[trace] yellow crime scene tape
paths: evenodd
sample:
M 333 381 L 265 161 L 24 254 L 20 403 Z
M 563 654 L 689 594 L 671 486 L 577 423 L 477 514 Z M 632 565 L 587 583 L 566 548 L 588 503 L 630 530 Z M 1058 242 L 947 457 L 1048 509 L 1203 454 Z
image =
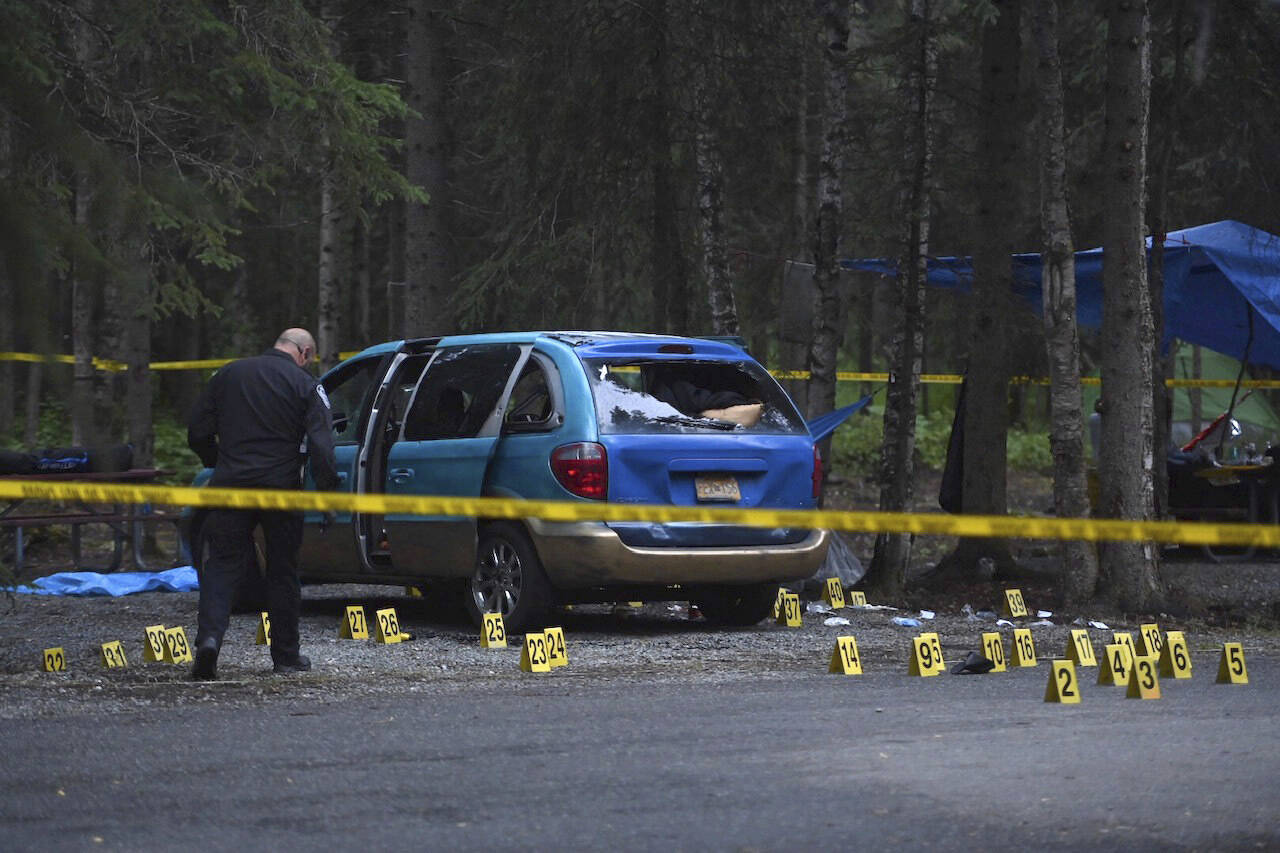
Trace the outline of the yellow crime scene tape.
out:
M 157 371 L 205 370 L 220 368 L 236 358 L 217 358 L 196 360 L 150 362 L 149 369 Z M 36 363 L 45 362 L 64 364 L 75 364 L 74 356 L 62 354 L 49 355 L 21 352 L 0 352 L 0 362 L 7 361 Z M 1235 379 L 1166 379 L 1165 386 L 1173 388 L 1234 388 L 1236 383 Z M 838 371 L 835 378 L 840 382 L 888 382 L 890 374 L 886 372 L 862 372 Z M 956 374 L 921 374 L 920 381 L 924 384 L 958 385 L 965 377 Z M 94 357 L 92 361 L 95 369 L 111 372 L 121 372 L 128 370 L 128 365 L 121 361 Z M 806 380 L 812 377 L 809 370 L 769 370 L 774 377 L 781 380 Z M 1242 380 L 1240 388 L 1267 389 L 1280 389 L 1280 380 Z M 1009 384 L 1027 384 L 1049 386 L 1049 377 L 1020 376 L 1009 376 Z M 1082 385 L 1101 385 L 1100 377 L 1081 377 Z M 346 360 L 360 351 L 339 352 L 339 358 Z
M 929 514 L 862 511 L 748 509 L 531 500 L 479 497 L 413 496 L 302 491 L 151 486 L 32 481 L 18 478 L 0 480 L 0 499 L 75 500 L 91 503 L 157 504 L 175 506 L 436 516 L 465 516 L 508 519 L 535 518 L 556 522 L 589 521 L 697 522 L 751 526 L 819 528 L 861 533 L 905 533 L 939 536 L 1107 541 L 1135 541 L 1190 545 L 1280 547 L 1280 526 L 1263 524 L 1044 518 L 1032 517 Z

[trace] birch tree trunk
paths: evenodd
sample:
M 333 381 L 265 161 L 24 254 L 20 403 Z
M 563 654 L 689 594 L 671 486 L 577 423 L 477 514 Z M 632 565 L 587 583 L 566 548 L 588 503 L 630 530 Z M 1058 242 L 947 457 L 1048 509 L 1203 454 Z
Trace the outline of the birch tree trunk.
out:
M 839 251 L 843 220 L 842 180 L 844 150 L 846 145 L 846 103 L 848 84 L 847 60 L 850 0 L 821 0 L 819 7 L 822 24 L 824 95 L 822 118 L 822 147 L 818 165 L 816 215 L 814 225 L 814 298 L 813 331 L 808 360 L 811 373 L 808 392 L 808 414 L 812 416 L 834 409 L 837 357 L 844 329 L 839 288 Z M 829 466 L 829 437 L 820 446 L 825 468 Z
M 906 74 L 910 105 L 910 120 L 904 140 L 905 157 L 900 205 L 905 223 L 894 302 L 896 320 L 890 343 L 890 377 L 884 412 L 884 437 L 881 450 L 879 508 L 883 511 L 902 512 L 912 509 L 914 469 L 915 431 L 923 356 L 925 295 L 929 246 L 933 156 L 932 117 L 937 65 L 937 48 L 929 0 L 911 0 L 908 23 L 914 31 L 912 56 Z M 897 598 L 905 587 L 913 537 L 909 533 L 878 534 L 865 585 Z
M 1034 29 L 1039 59 L 1037 81 L 1041 109 L 1040 144 L 1041 223 L 1044 236 L 1042 279 L 1043 316 L 1050 373 L 1051 445 L 1053 464 L 1054 511 L 1059 518 L 1080 518 L 1089 516 L 1083 429 L 1084 424 L 1074 262 L 1074 246 L 1067 201 L 1063 87 L 1058 44 L 1058 0 L 1036 0 Z M 1077 607 L 1091 599 L 1096 591 L 1098 568 L 1095 546 L 1085 541 L 1065 541 L 1060 545 L 1063 568 L 1063 596 L 1068 607 Z
M 993 0 L 998 17 L 984 29 L 982 50 L 981 129 L 979 144 L 978 224 L 979 236 L 973 258 L 974 276 L 964 428 L 962 506 L 965 513 L 1005 514 L 1008 411 L 1007 319 L 1011 301 L 1013 241 L 1021 220 L 1017 207 L 1020 145 L 1018 96 L 1019 90 L 1021 0 Z M 963 538 L 947 561 L 963 571 L 972 571 L 984 557 L 993 561 L 998 572 L 1006 572 L 1013 566 L 1007 543 L 1001 540 Z
M 723 225 L 723 191 L 724 173 L 715 115 L 721 72 L 719 57 L 721 46 L 717 37 L 718 30 L 714 27 L 706 39 L 711 49 L 701 68 L 696 84 L 696 114 L 697 126 L 695 143 L 698 178 L 698 205 L 702 243 L 702 263 L 712 324 L 712 332 L 717 335 L 738 335 L 740 330 L 733 285 L 730 275 Z
M 90 278 L 85 263 L 74 264 L 70 273 L 72 298 L 71 317 L 72 349 L 74 360 L 70 407 L 73 445 L 83 446 L 93 440 L 97 432 L 95 413 L 95 369 L 92 361 L 94 353 L 94 309 L 95 282 Z M 75 178 L 74 220 L 77 227 L 88 228 L 90 198 L 90 181 L 87 175 L 79 174 Z
M 9 264 L 1 264 L 0 269 L 0 352 L 16 351 L 16 329 L 14 319 L 17 312 L 16 292 Z M 14 427 L 16 400 L 14 381 L 14 362 L 0 360 L 0 440 L 6 439 Z M 0 110 L 0 186 L 7 186 L 13 171 L 13 152 L 10 116 L 7 111 Z
M 1146 0 L 1109 0 L 1108 9 L 1106 117 L 1103 154 L 1104 234 L 1102 361 L 1100 484 L 1100 512 L 1104 517 L 1145 520 L 1153 514 L 1152 466 L 1152 317 L 1147 284 L 1144 217 L 1149 86 L 1149 18 Z M 1161 597 L 1156 549 L 1148 543 L 1105 543 L 1101 549 L 1101 578 L 1105 591 L 1128 612 L 1149 612 Z
M 651 26 L 650 65 L 652 91 L 648 116 L 652 178 L 652 234 L 651 238 L 652 310 L 652 332 L 689 333 L 688 272 L 678 224 L 678 203 L 675 189 L 671 126 L 672 96 L 669 37 L 670 11 L 666 0 L 651 0 L 649 6 Z
M 125 240 L 127 276 L 123 286 L 124 350 L 122 355 L 128 366 L 124 375 L 128 441 L 133 447 L 134 464 L 139 467 L 151 467 L 154 461 L 153 394 L 153 374 L 149 366 L 152 359 L 152 325 L 156 293 L 150 260 L 150 250 L 143 235 L 137 234 Z
M 346 233 L 344 209 L 338 193 L 337 182 L 332 168 L 326 163 L 321 176 L 321 192 L 317 308 L 317 351 L 322 369 L 328 370 L 339 362 L 340 339 L 339 320 L 343 304 L 342 291 L 342 257 L 341 244 Z
M 816 64 L 806 52 L 801 61 L 802 68 L 797 95 L 799 105 L 792 118 L 795 124 L 794 148 L 791 165 L 792 173 L 792 208 L 789 226 L 790 257 L 798 264 L 807 261 L 811 255 L 813 240 L 810 211 L 814 198 L 809 171 L 810 149 L 813 135 L 809 131 L 810 105 L 817 100 L 817 82 L 809 69 Z M 810 293 L 803 297 L 798 294 L 795 282 L 802 276 L 795 265 L 789 261 L 784 266 L 779 295 L 779 346 L 782 369 L 799 370 L 806 367 L 813 326 L 813 300 Z M 808 411 L 808 380 L 792 379 L 782 383 L 802 413 Z M 806 294 L 812 287 L 812 274 L 804 273 Z
M 408 104 L 418 115 L 405 118 L 407 179 L 430 196 L 428 204 L 411 201 L 405 202 L 405 264 L 404 335 L 410 337 L 446 332 L 454 326 L 447 302 L 453 285 L 453 265 L 450 254 L 448 209 L 449 149 L 446 45 L 448 41 L 444 16 L 430 0 L 412 0 L 408 5 L 406 68 L 409 86 Z

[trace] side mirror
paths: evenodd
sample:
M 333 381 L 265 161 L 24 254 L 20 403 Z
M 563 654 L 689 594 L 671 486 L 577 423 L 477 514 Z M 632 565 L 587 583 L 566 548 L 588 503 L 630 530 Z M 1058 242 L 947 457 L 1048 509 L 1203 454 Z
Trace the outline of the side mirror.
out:
M 346 413 L 338 412 L 332 413 L 332 421 L 334 432 L 345 432 L 349 425 L 349 419 Z

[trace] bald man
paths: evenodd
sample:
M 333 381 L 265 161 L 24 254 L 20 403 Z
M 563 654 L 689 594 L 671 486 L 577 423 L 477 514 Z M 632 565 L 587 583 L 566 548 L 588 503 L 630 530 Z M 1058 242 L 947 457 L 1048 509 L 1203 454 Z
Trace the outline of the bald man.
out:
M 304 465 L 309 457 L 313 479 L 320 490 L 331 490 L 338 484 L 330 408 L 323 388 L 305 367 L 315 359 L 315 341 L 307 329 L 291 328 L 281 333 L 273 347 L 261 355 L 234 361 L 214 374 L 195 406 L 188 421 L 188 443 L 205 465 L 214 469 L 209 486 L 281 489 L 300 489 Z M 299 630 L 300 592 L 298 561 L 303 525 L 301 512 L 217 509 L 208 512 L 200 531 L 209 548 L 201 569 L 198 625 L 192 679 L 215 680 L 218 654 L 228 624 L 232 600 L 245 572 L 255 565 L 252 536 L 255 528 L 262 527 L 266 549 L 266 585 L 271 631 L 271 652 L 275 673 L 309 671 L 310 659 L 300 654 Z

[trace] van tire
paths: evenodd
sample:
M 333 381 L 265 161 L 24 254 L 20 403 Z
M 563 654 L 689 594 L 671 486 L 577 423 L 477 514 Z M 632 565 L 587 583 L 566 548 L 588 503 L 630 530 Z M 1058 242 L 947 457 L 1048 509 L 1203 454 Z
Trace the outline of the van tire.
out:
M 524 530 L 517 524 L 506 522 L 492 522 L 482 526 L 479 533 L 475 566 L 464 587 L 464 604 L 473 622 L 480 627 L 486 612 L 500 612 L 508 635 L 523 633 L 526 629 L 539 630 L 545 626 L 545 619 L 556 597 L 533 546 Z

